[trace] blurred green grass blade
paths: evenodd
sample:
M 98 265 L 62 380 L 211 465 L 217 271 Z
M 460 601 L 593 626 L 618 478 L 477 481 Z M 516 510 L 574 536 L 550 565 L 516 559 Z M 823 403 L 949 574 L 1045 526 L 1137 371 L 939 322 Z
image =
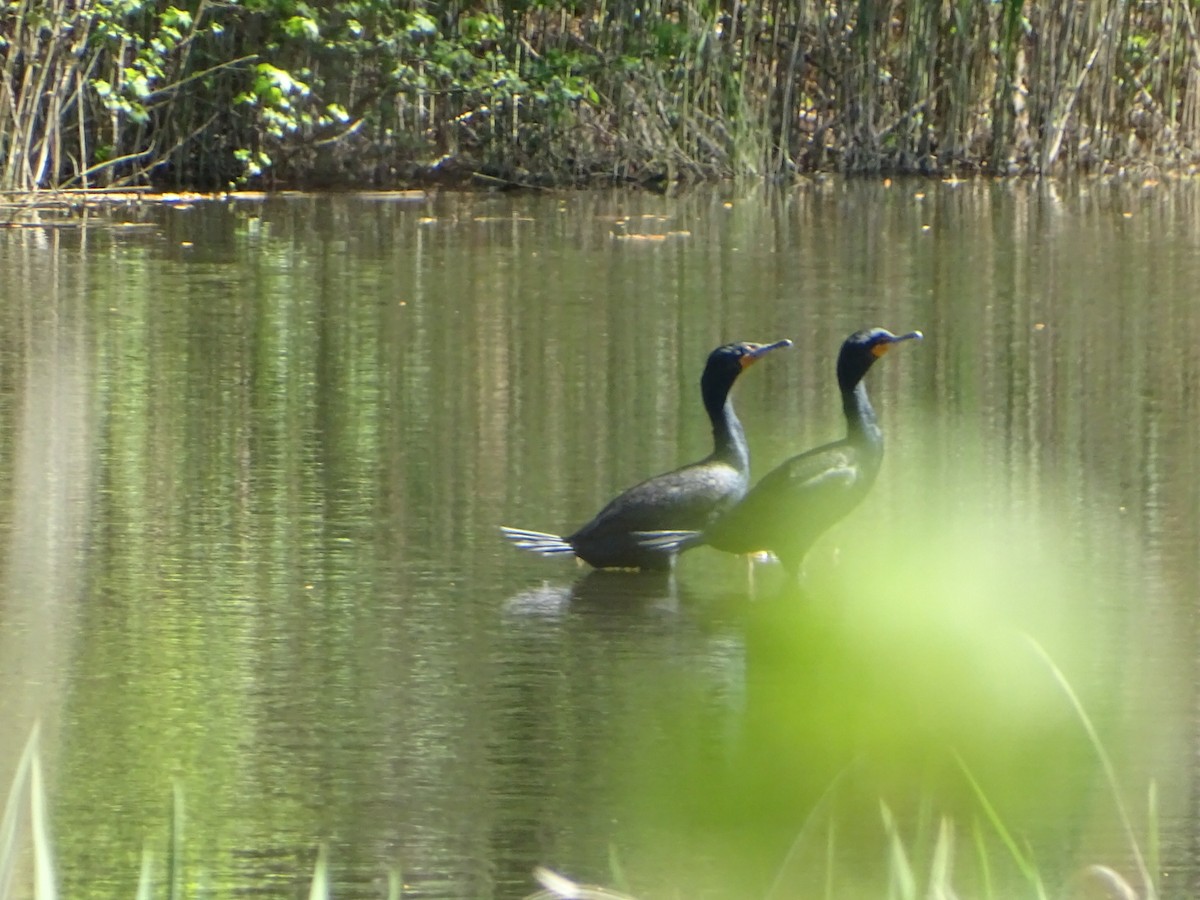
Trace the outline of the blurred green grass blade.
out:
M 881 813 L 888 840 L 888 900 L 917 900 L 917 886 L 915 877 L 893 816 L 886 803 L 881 803 Z
M 961 756 L 956 751 L 954 755 L 957 762 L 991 826 L 1005 846 L 1018 868 L 1036 890 L 1036 896 L 1042 900 L 1046 900 L 1046 892 L 1036 867 L 1017 843 Z
M 401 900 L 403 889 L 403 885 L 402 876 L 399 868 L 393 866 L 388 868 L 388 900 Z
M 542 886 L 542 890 L 530 896 L 536 897 L 545 896 L 545 897 L 572 898 L 578 896 L 578 886 L 569 879 L 545 867 L 539 866 L 534 869 L 533 875 L 536 881 Z
M 171 826 L 168 853 L 168 865 L 167 869 L 168 889 L 170 900 L 183 900 L 183 854 L 185 815 L 184 796 L 182 784 L 177 780 L 173 783 L 171 811 Z
M 56 900 L 57 895 L 55 881 L 52 850 L 47 822 L 45 789 L 40 760 L 40 754 L 35 747 L 31 756 L 30 769 L 30 808 L 34 854 L 35 886 L 35 900 Z
M 148 846 L 144 846 L 142 856 L 136 895 L 136 900 L 152 900 L 152 883 L 153 855 Z
M 11 882 L 16 860 L 17 828 L 18 811 L 28 782 L 33 757 L 36 752 L 40 730 L 40 724 L 35 722 L 18 764 L 11 783 L 3 817 L 0 821 L 0 900 L 6 900 L 10 895 Z
M 330 888 L 328 866 L 328 852 L 326 844 L 321 844 L 318 850 L 309 896 L 310 900 L 330 900 Z
M 629 887 L 627 878 L 623 867 L 620 861 L 618 847 L 611 842 L 608 847 L 608 857 L 611 882 L 619 891 L 627 891 Z
M 1120 874 L 1110 867 L 1097 864 L 1087 866 L 1083 873 L 1104 887 L 1105 895 L 1112 900 L 1139 900 L 1137 893 L 1133 888 Z
M 826 849 L 825 896 L 826 900 L 834 900 L 834 880 L 836 857 L 836 824 L 831 816 L 827 832 Z
M 1113 764 L 1091 720 L 1078 696 L 1061 670 L 1037 640 L 1026 633 L 1026 638 L 1051 673 L 1070 702 L 1102 767 L 1120 820 L 1143 883 L 1145 900 L 1154 900 L 1157 896 L 1154 880 L 1149 871 L 1123 800 Z
M 986 839 L 977 818 L 973 822 L 972 832 L 978 860 L 980 880 L 983 892 L 983 900 L 991 900 L 994 896 L 990 858 L 987 848 Z
M 1148 793 L 1147 854 L 1147 868 L 1155 880 L 1154 888 L 1157 895 L 1157 880 L 1161 872 L 1161 853 L 1159 841 L 1159 818 L 1156 780 L 1151 780 Z
M 952 886 L 953 854 L 954 840 L 953 829 L 948 819 L 943 817 L 940 821 L 930 869 L 929 887 L 927 893 L 931 900 L 945 900 L 954 896 Z
M 808 813 L 778 870 L 771 886 L 765 895 L 764 900 L 785 896 L 783 892 L 787 874 L 823 815 L 830 809 L 839 787 L 852 771 L 856 770 L 863 760 L 858 756 L 848 764 L 829 782 L 816 802 Z M 826 897 L 832 897 L 832 884 L 834 872 L 833 817 L 829 816 L 827 820 L 830 826 L 827 843 L 827 870 Z
M 543 866 L 536 866 L 533 872 L 534 879 L 542 886 L 542 890 L 526 896 L 525 900 L 635 900 L 629 895 L 595 885 L 579 884 Z

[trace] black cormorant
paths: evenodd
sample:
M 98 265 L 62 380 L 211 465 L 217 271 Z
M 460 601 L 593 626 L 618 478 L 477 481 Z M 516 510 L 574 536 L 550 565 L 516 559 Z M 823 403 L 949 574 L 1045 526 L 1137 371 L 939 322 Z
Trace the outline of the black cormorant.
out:
M 837 362 L 837 377 L 847 424 L 847 437 L 792 457 L 762 478 L 746 496 L 700 531 L 640 535 L 644 547 L 677 552 L 705 544 L 726 552 L 742 554 L 771 550 L 790 574 L 796 575 L 805 556 L 817 539 L 865 498 L 878 473 L 883 457 L 883 436 L 862 380 L 874 362 L 900 341 L 923 338 L 919 331 L 897 336 L 882 328 L 854 332 L 842 345 Z
M 592 520 L 567 537 L 502 526 L 503 533 L 519 547 L 545 555 L 573 554 L 596 568 L 670 569 L 675 552 L 672 548 L 649 548 L 641 546 L 633 533 L 655 530 L 700 529 L 745 495 L 749 481 L 749 453 L 742 427 L 735 413 L 729 393 L 740 372 L 769 352 L 792 344 L 786 339 L 766 345 L 746 342 L 725 344 L 710 353 L 700 383 L 704 407 L 712 423 L 714 451 L 702 460 L 643 481 L 614 498 Z

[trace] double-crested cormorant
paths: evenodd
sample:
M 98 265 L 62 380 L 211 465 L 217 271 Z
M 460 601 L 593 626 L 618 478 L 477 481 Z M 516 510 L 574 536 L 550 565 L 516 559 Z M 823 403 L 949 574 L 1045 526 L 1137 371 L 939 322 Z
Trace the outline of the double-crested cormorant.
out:
M 744 342 L 725 344 L 710 353 L 700 383 L 704 406 L 712 423 L 714 451 L 703 460 L 645 480 L 617 496 L 584 526 L 567 536 L 503 527 L 502 532 L 519 547 L 545 555 L 573 554 L 596 568 L 670 569 L 675 549 L 643 547 L 633 533 L 666 529 L 700 529 L 746 494 L 749 480 L 749 454 L 743 430 L 728 394 L 741 372 L 773 349 L 791 346 L 792 341 L 785 339 L 766 345 Z
M 843 343 L 837 362 L 837 377 L 847 423 L 847 437 L 790 458 L 760 480 L 746 496 L 703 530 L 641 535 L 644 547 L 678 552 L 703 543 L 726 552 L 744 554 L 768 550 L 774 553 L 788 572 L 795 576 L 808 550 L 822 534 L 851 511 L 866 496 L 878 473 L 883 457 L 883 436 L 862 380 L 874 362 L 900 341 L 923 338 L 919 331 L 898 336 L 879 328 L 855 332 Z

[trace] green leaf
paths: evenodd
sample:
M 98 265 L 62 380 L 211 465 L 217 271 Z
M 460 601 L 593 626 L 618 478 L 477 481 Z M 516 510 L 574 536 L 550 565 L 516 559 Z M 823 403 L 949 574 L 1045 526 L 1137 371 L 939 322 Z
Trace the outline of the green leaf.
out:
M 126 68 L 124 73 L 126 80 L 126 91 L 134 97 L 140 98 L 145 97 L 150 93 L 150 88 L 149 81 L 144 73 L 132 68 Z
M 460 23 L 460 32 L 464 40 L 469 43 L 478 43 L 495 40 L 502 36 L 505 30 L 503 21 L 493 14 L 487 13 L 467 17 Z
M 410 20 L 405 29 L 409 34 L 425 36 L 437 33 L 437 26 L 435 20 L 423 12 L 417 11 L 411 14 Z
M 283 24 L 283 29 L 288 36 L 295 39 L 305 39 L 311 42 L 317 42 L 321 38 L 318 23 L 309 17 L 297 15 L 286 20 Z
M 303 82 L 296 79 L 288 72 L 268 63 L 259 63 L 255 68 L 257 75 L 254 85 L 255 93 L 274 104 L 279 104 L 287 95 L 307 96 L 310 92 L 309 86 Z
M 163 11 L 161 18 L 162 23 L 165 28 L 172 28 L 181 32 L 190 30 L 193 24 L 193 18 L 189 11 L 180 9 L 172 6 Z

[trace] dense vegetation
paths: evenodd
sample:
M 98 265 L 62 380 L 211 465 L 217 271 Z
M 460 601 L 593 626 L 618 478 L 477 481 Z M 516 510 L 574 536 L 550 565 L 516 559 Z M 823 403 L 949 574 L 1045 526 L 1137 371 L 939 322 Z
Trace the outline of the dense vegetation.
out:
M 1189 167 L 1200 149 L 1200 47 L 1195 0 L 986 0 L 515 0 L 481 3 L 453 0 L 12 0 L 0 13 L 0 190 L 138 184 L 208 188 L 236 185 L 400 184 L 422 178 L 490 175 L 511 182 L 639 181 L 828 170 L 848 172 L 1057 172 L 1137 165 Z

